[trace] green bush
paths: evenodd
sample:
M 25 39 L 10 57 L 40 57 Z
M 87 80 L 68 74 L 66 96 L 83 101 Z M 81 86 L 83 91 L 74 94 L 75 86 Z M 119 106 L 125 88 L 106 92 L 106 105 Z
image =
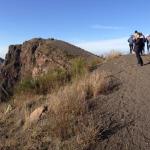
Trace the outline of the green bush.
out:
M 48 73 L 35 78 L 29 77 L 23 80 L 17 85 L 16 89 L 17 93 L 27 92 L 31 92 L 35 94 L 45 94 L 52 91 L 52 90 L 56 90 L 57 89 L 61 86 L 65 84 L 65 83 L 70 81 L 70 76 L 68 72 L 64 69 L 63 69 L 57 68 L 59 69 L 55 69 L 48 72 Z
M 87 61 L 86 63 L 85 59 L 78 57 L 80 58 L 76 58 L 71 61 L 72 66 L 71 67 L 71 76 L 77 78 L 82 75 L 86 73 L 84 72 L 87 72 Z
M 17 92 L 22 91 L 26 90 L 24 89 L 29 90 L 35 87 L 35 82 L 31 77 L 27 77 L 26 79 L 20 81 L 19 85 L 18 83 L 16 90 L 17 88 Z
M 44 74 L 35 78 L 29 77 L 20 81 L 16 88 L 16 93 L 18 94 L 23 93 L 27 93 L 27 92 L 35 94 L 47 94 L 48 92 L 52 93 L 51 92 L 56 90 L 60 88 L 60 87 L 64 85 L 75 78 L 78 78 L 83 75 L 87 72 L 87 64 L 85 60 L 81 58 L 76 58 L 71 61 L 71 70 L 70 70 L 59 68 L 51 70 L 46 74 Z

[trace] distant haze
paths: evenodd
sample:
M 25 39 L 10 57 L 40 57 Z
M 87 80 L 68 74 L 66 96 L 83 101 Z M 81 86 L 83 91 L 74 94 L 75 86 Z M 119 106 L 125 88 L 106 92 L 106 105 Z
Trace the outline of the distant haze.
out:
M 125 37 L 116 39 L 104 40 L 90 41 L 86 42 L 76 43 L 76 45 L 91 52 L 95 54 L 100 55 L 108 53 L 113 50 L 115 51 L 119 51 L 123 53 L 127 53 L 129 51 L 127 39 L 128 39 L 128 37 Z
M 97 55 L 100 55 L 108 53 L 113 50 L 122 52 L 123 53 L 127 53 L 129 50 L 127 41 L 128 37 L 125 37 L 116 39 L 105 40 L 89 41 L 81 42 L 75 43 L 77 42 L 70 42 L 77 46 L 88 51 L 93 53 Z M 6 47 L 1 47 L 0 50 L 0 56 L 1 58 L 5 58 L 5 56 L 8 50 L 8 46 L 4 46 Z
M 100 55 L 108 53 L 113 50 L 115 51 L 119 51 L 125 53 L 127 53 L 129 50 L 127 41 L 128 37 L 124 37 L 122 38 L 115 39 L 105 40 L 89 41 L 74 43 L 76 42 L 72 42 L 73 44 L 77 46 L 93 53 L 97 55 Z M 5 58 L 5 56 L 8 50 L 8 46 L 7 46 L 0 48 L 0 57 Z
M 5 47 L 0 47 L 0 57 L 4 59 L 6 54 L 8 51 L 8 46 L 3 46 Z

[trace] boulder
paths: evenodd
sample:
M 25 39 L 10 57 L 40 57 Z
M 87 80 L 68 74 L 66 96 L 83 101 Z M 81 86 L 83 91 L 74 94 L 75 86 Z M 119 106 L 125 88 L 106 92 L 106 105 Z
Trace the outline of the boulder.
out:
M 30 114 L 29 119 L 30 124 L 31 123 L 35 123 L 39 121 L 43 114 L 47 111 L 48 111 L 48 106 L 42 106 L 38 108 L 37 108 Z

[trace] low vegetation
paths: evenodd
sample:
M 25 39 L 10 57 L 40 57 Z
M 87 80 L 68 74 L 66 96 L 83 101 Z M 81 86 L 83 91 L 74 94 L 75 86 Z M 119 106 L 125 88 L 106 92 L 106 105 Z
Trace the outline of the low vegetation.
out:
M 46 74 L 44 74 L 35 78 L 30 77 L 25 79 L 20 82 L 16 88 L 16 90 L 18 94 L 27 93 L 32 92 L 30 93 L 37 94 L 45 94 L 59 88 L 59 87 L 64 85 L 66 83 L 70 81 L 70 75 L 65 69 L 57 68 L 59 69 L 55 69 L 50 71 Z
M 63 68 L 59 68 L 48 71 L 48 73 L 41 75 L 35 78 L 29 77 L 24 79 L 18 84 L 16 88 L 16 92 L 19 94 L 27 93 L 40 94 L 46 94 L 50 92 L 52 92 L 58 89 L 62 86 L 63 86 L 69 82 L 70 82 L 77 78 L 82 76 L 87 73 L 90 69 L 93 69 L 96 64 L 100 63 L 100 59 L 95 60 L 89 64 L 88 63 L 85 59 L 81 58 L 75 58 L 70 62 L 71 64 L 70 70 L 67 70 Z
M 99 95 L 104 93 L 109 90 L 112 85 L 111 79 L 107 77 L 107 75 L 105 72 L 95 71 L 94 72 L 85 74 L 82 78 L 73 82 L 73 83 L 62 88 L 58 91 L 50 94 L 46 104 L 48 108 L 47 120 L 41 120 L 40 125 L 34 131 L 34 139 L 38 136 L 44 137 L 42 129 L 46 130 L 51 138 L 52 138 L 52 142 L 53 148 L 50 149 L 56 149 L 56 146 L 58 149 L 71 150 L 79 149 L 82 150 L 87 149 L 90 145 L 94 143 L 98 134 L 102 124 L 94 119 L 92 109 L 90 108 L 94 102 L 94 98 L 95 98 Z M 31 133 L 31 128 L 30 131 Z
M 104 125 L 100 119 L 97 119 L 97 115 L 94 114 L 95 108 L 97 104 L 97 99 L 100 95 L 105 94 L 112 90 L 113 86 L 115 86 L 112 78 L 105 72 L 96 69 L 98 65 L 104 61 L 104 58 L 97 59 L 92 62 L 88 63 L 82 58 L 76 58 L 71 61 L 71 68 L 69 71 L 65 69 L 58 68 L 50 71 L 48 73 L 35 78 L 28 78 L 20 82 L 16 88 L 17 93 L 14 97 L 12 104 L 10 104 L 13 111 L 6 113 L 0 121 L 0 124 L 6 124 L 3 135 L 7 131 L 9 136 L 13 138 L 7 138 L 7 143 L 3 144 L 3 141 L 0 145 L 3 149 L 7 148 L 16 149 L 49 149 L 54 150 L 58 149 L 63 150 L 86 150 L 90 148 L 96 141 L 99 134 Z M 40 118 L 36 124 L 30 124 L 29 119 L 30 114 L 37 108 L 42 105 L 48 106 L 48 111 L 42 116 Z M 100 105 L 98 108 L 98 112 L 101 112 L 103 108 L 102 109 Z M 7 126 L 13 129 L 8 131 Z M 116 58 L 114 54 L 110 58 Z M 42 97 L 38 95 L 45 95 Z M 3 114 L 6 110 L 3 110 Z M 9 107 L 5 106 L 7 110 L 7 108 Z M 5 121 L 8 119 L 10 121 Z
M 73 78 L 77 78 L 77 77 L 81 76 L 87 72 L 87 61 L 86 63 L 85 59 L 81 58 L 76 58 L 72 60 L 71 63 L 71 75 Z
M 107 54 L 105 58 L 107 60 L 105 61 L 112 60 L 121 56 L 122 55 L 121 52 L 113 50 L 108 54 Z

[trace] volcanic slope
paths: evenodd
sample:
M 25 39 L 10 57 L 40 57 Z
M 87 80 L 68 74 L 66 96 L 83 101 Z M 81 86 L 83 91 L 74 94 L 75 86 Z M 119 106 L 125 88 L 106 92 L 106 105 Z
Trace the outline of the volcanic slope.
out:
M 99 67 L 100 70 L 109 71 L 120 83 L 118 90 L 115 91 L 103 98 L 107 103 L 103 108 L 108 115 L 109 121 L 108 127 L 101 132 L 99 141 L 93 148 L 96 150 L 136 150 L 149 150 L 150 148 L 150 94 L 150 55 L 144 56 L 143 55 L 143 59 L 145 64 L 143 67 L 136 65 L 136 59 L 134 55 L 130 55 L 126 56 L 123 56 L 118 59 L 109 62 L 104 64 Z
M 99 95 L 95 99 L 97 106 L 91 106 L 92 110 L 92 116 L 95 122 L 99 123 L 99 121 L 102 125 L 96 124 L 101 127 L 98 134 L 96 137 L 95 142 L 90 143 L 87 149 L 90 150 L 149 150 L 150 148 L 150 95 L 150 55 L 143 56 L 143 58 L 145 65 L 141 67 L 136 65 L 136 60 L 135 55 L 128 55 L 126 56 L 121 56 L 117 58 L 107 61 L 97 66 L 100 72 L 109 72 L 110 77 L 117 83 L 115 87 L 108 93 Z M 37 132 L 34 128 L 33 136 L 30 136 L 32 130 L 28 132 L 23 132 L 23 122 L 21 121 L 19 122 L 17 127 L 15 127 L 17 122 L 20 115 L 19 113 L 22 108 L 18 106 L 18 107 L 12 109 L 11 113 L 7 115 L 3 113 L 2 115 L 7 117 L 4 121 L 0 120 L 0 148 L 5 149 L 23 149 L 26 145 L 35 149 L 40 145 L 42 146 L 38 149 L 42 149 L 41 147 L 46 147 L 47 150 L 51 144 L 51 139 L 49 139 L 49 135 L 46 128 L 42 129 L 37 127 L 40 125 L 38 123 L 36 127 L 39 129 Z M 37 136 L 38 131 L 43 131 Z M 29 138 L 33 140 L 28 140 Z M 23 104 L 20 105 L 23 106 Z M 69 139 L 69 137 L 66 138 Z

